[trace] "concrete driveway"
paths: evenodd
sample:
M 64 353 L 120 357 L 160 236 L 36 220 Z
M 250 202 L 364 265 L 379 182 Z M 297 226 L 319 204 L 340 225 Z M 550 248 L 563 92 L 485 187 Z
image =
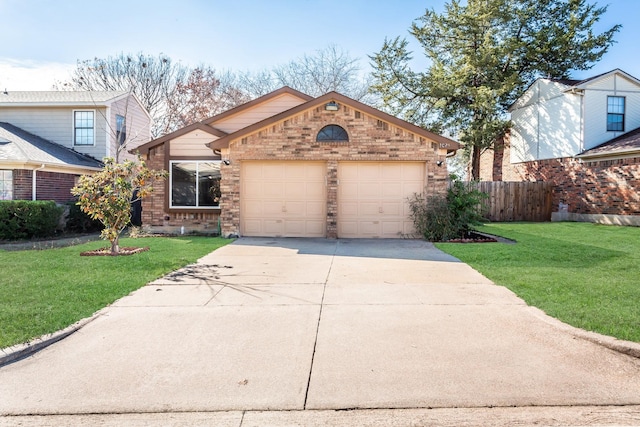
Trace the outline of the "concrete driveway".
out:
M 198 263 L 164 277 L 116 302 L 80 331 L 26 359 L 0 368 L 0 415 L 68 414 L 207 413 L 218 410 L 216 425 L 247 425 L 263 411 L 300 411 L 302 418 L 317 410 L 429 408 L 563 408 L 588 407 L 634 408 L 622 418 L 640 421 L 640 360 L 575 336 L 522 301 L 505 288 L 497 286 L 464 263 L 437 250 L 430 243 L 412 240 L 351 240 L 242 238 L 202 258 Z

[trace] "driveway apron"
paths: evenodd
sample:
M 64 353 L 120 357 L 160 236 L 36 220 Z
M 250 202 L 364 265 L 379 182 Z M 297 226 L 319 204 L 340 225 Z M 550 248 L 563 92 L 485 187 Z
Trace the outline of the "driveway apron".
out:
M 242 238 L 207 255 L 194 264 L 155 281 L 104 309 L 95 320 L 69 337 L 21 361 L 0 368 L 0 414 L 55 414 L 319 409 L 609 405 L 640 405 L 640 360 L 583 340 L 550 322 L 504 287 L 497 286 L 465 264 L 435 249 L 430 243 L 413 240 L 342 240 Z

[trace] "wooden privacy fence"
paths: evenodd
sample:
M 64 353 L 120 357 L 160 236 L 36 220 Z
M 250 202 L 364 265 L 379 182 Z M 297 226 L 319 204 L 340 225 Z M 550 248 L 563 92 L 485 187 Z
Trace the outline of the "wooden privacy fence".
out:
M 485 202 L 486 205 L 483 214 L 488 219 L 495 222 L 518 221 L 551 221 L 553 184 L 548 182 L 496 182 L 484 181 L 473 183 L 482 192 L 489 195 Z

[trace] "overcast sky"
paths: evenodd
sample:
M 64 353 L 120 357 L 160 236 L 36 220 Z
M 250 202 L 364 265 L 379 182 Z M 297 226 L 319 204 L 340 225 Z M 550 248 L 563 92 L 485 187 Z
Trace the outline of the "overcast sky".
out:
M 205 64 L 219 70 L 244 71 L 266 69 L 335 44 L 360 60 L 363 70 L 369 70 L 368 56 L 380 49 L 385 37 L 408 36 L 410 24 L 430 7 L 442 11 L 444 0 L 153 0 L 0 0 L 0 41 L 0 90 L 48 90 L 55 80 L 66 79 L 78 60 L 103 58 L 121 53 L 167 54 L 174 60 L 190 66 Z M 584 78 L 619 67 L 634 76 L 640 77 L 640 0 L 599 0 L 600 5 L 610 3 L 605 19 L 596 27 L 600 32 L 618 23 L 623 25 L 615 44 L 601 62 L 589 71 L 574 74 L 573 78 Z M 412 44 L 417 59 L 421 56 L 418 45 Z

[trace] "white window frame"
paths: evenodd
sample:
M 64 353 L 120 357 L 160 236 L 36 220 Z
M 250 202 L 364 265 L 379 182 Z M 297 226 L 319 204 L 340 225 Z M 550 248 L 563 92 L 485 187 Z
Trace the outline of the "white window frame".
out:
M 72 115 L 72 142 L 74 147 L 91 147 L 96 146 L 96 128 L 97 122 L 96 124 L 97 117 L 96 110 L 90 109 L 76 109 L 78 110 L 73 110 Z M 93 136 L 92 134 L 93 144 L 76 144 L 76 112 L 89 112 L 93 114 Z
M 217 159 L 211 160 L 189 160 L 185 159 L 183 160 L 175 159 L 169 161 L 169 191 L 168 195 L 169 201 L 169 209 L 187 209 L 210 210 L 221 210 L 220 206 L 198 206 L 199 182 L 198 177 L 200 163 L 217 163 L 221 165 L 222 161 Z M 196 186 L 195 190 L 196 198 L 196 206 L 174 205 L 173 202 L 173 165 L 175 163 L 196 163 Z
M 13 170 L 9 169 L 8 170 L 4 169 L 0 169 L 0 179 L 3 183 L 3 185 L 0 189 L 0 200 L 13 200 L 14 188 L 14 177 Z M 10 183 L 10 188 L 8 189 L 4 188 L 5 180 L 5 175 L 10 175 L 8 180 Z
M 116 144 L 119 146 L 123 146 L 126 141 L 127 135 L 126 116 L 121 114 L 115 114 L 116 138 Z M 118 124 L 118 118 L 122 118 L 122 125 L 120 130 Z
M 607 95 L 607 120 L 606 124 L 607 128 L 607 132 L 625 132 L 626 123 L 626 119 L 627 101 L 625 96 L 613 95 Z M 622 113 L 610 112 L 609 109 L 609 100 L 612 98 L 622 99 L 622 109 L 623 109 Z M 609 121 L 609 115 L 621 116 L 622 120 L 621 124 L 623 129 L 610 129 L 609 126 L 610 122 Z

